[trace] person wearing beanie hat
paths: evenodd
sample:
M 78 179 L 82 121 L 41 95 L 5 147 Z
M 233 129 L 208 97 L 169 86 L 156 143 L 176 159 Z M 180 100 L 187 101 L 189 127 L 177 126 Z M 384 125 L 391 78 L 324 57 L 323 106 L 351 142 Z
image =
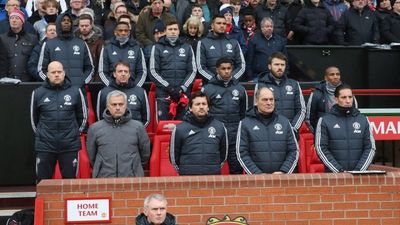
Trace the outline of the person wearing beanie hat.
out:
M 0 35 L 0 41 L 4 47 L 1 51 L 5 53 L 9 64 L 5 65 L 8 69 L 0 71 L 0 74 L 6 77 L 18 79 L 22 81 L 30 81 L 32 80 L 27 69 L 27 63 L 31 52 L 33 48 L 38 42 L 36 35 L 31 33 L 25 32 L 24 26 L 25 20 L 24 13 L 18 9 L 14 9 L 10 14 L 9 19 L 9 28 L 8 32 Z M 8 62 L 2 61 L 0 64 Z
M 153 32 L 154 34 L 154 38 L 155 42 L 158 42 L 161 37 L 165 35 L 165 27 L 164 23 L 160 20 L 158 20 L 155 25 L 154 28 Z

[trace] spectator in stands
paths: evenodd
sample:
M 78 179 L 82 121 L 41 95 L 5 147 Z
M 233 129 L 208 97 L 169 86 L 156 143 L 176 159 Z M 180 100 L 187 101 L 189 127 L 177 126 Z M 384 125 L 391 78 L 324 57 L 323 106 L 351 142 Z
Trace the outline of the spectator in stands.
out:
M 271 18 L 274 24 L 274 33 L 283 37 L 288 37 L 289 32 L 288 28 L 291 21 L 288 20 L 287 13 L 287 8 L 280 4 L 279 0 L 266 0 L 262 6 L 256 8 L 255 10 L 256 20 L 259 25 L 260 25 L 261 21 L 266 17 Z
M 133 14 L 133 22 L 136 23 L 137 23 L 138 19 L 138 17 L 141 11 L 145 6 L 149 5 L 149 2 L 146 0 L 128 0 L 124 3 L 126 3 L 126 7 L 127 7 L 129 12 Z
M 255 37 L 256 32 L 258 32 L 258 28 L 256 24 L 253 8 L 248 8 L 243 11 L 243 20 L 241 25 L 240 25 L 243 32 L 245 41 L 245 45 L 248 51 L 250 41 Z M 249 59 L 246 59 L 246 63 L 247 61 Z M 247 64 L 246 67 L 248 70 Z M 248 53 L 247 51 L 246 56 Z
M 338 23 L 338 26 L 336 31 L 337 43 L 341 45 L 361 45 L 365 43 L 379 43 L 380 38 L 378 22 L 377 18 L 373 11 L 368 8 L 366 0 L 352 0 L 352 7 L 348 10 L 343 13 Z
M 306 111 L 306 108 L 303 96 L 302 91 L 298 82 L 292 79 L 288 78 L 285 72 L 285 68 L 287 63 L 287 59 L 285 55 L 279 52 L 277 52 L 272 54 L 268 60 L 268 69 L 270 70 L 262 74 L 255 88 L 255 92 L 262 87 L 267 87 L 273 91 L 274 97 L 276 105 L 276 112 L 288 118 L 292 126 L 297 133 L 304 119 Z
M 299 12 L 293 23 L 293 28 L 295 33 L 300 33 L 303 38 L 303 44 L 308 45 L 326 45 L 332 42 L 328 39 L 333 36 L 332 35 L 335 28 L 335 22 L 332 16 L 329 11 L 325 8 L 319 0 L 311 0 L 310 4 L 307 5 L 302 9 Z
M 46 14 L 46 10 L 45 6 L 46 4 L 46 0 L 35 0 L 35 2 L 34 2 L 36 10 L 30 15 L 29 13 L 27 14 L 29 17 L 27 20 L 29 23 L 33 25 L 35 22 L 41 20 Z
M 287 118 L 276 112 L 275 107 L 275 101 L 274 94 L 268 87 L 262 87 L 255 92 L 255 107 L 247 112 L 246 117 L 240 123 L 237 138 L 237 150 L 238 159 L 244 170 L 248 174 L 253 174 L 268 173 L 277 174 L 290 173 L 294 172 L 296 167 L 299 156 L 299 150 L 295 135 L 293 128 Z
M 231 4 L 233 8 L 232 17 L 233 22 L 235 26 L 240 28 L 242 21 L 243 17 L 242 19 L 241 10 L 242 6 L 241 5 L 241 1 L 239 0 L 231 0 Z
M 81 148 L 80 136 L 80 132 L 83 132 L 86 126 L 87 118 L 87 108 L 85 102 L 84 96 L 79 88 L 72 86 L 69 78 L 65 76 L 65 72 L 62 63 L 57 61 L 52 61 L 48 66 L 47 73 L 47 77 L 42 86 L 36 89 L 32 92 L 31 113 L 31 122 L 35 137 L 36 167 L 38 182 L 43 179 L 50 179 L 53 175 L 57 160 L 59 164 L 62 178 L 75 178 L 78 165 L 78 152 Z
M 105 87 L 98 93 L 97 104 L 97 116 L 98 120 L 103 119 L 103 113 L 106 108 L 106 97 L 110 92 L 114 90 L 118 90 L 125 93 L 128 97 L 128 107 L 132 115 L 132 119 L 136 120 L 141 122 L 146 128 L 148 124 L 150 119 L 150 111 L 149 104 L 146 92 L 143 88 L 134 85 L 134 80 L 130 79 L 130 71 L 129 64 L 123 61 L 120 61 L 115 64 L 113 74 L 113 78 L 109 86 Z
M 33 26 L 36 31 L 39 35 L 39 40 L 41 41 L 45 38 L 46 34 L 46 28 L 49 23 L 55 23 L 58 15 L 58 11 L 59 5 L 57 1 L 58 0 L 46 0 L 44 7 L 45 11 L 43 18 L 42 18 L 33 24 Z
M 9 15 L 14 11 L 17 9 L 22 11 L 24 16 L 25 21 L 27 18 L 25 9 L 22 7 L 20 7 L 20 3 L 19 0 L 7 0 L 6 4 L 5 9 L 0 11 L 0 34 L 6 33 L 9 31 L 10 27 Z M 29 22 L 25 22 L 23 26 L 24 26 L 24 31 L 30 33 L 35 34 L 36 36 L 36 32 L 33 27 Z
M 192 48 L 194 50 L 196 49 L 198 41 L 200 40 L 204 33 L 204 26 L 202 22 L 196 17 L 190 17 L 185 23 L 183 26 L 183 30 L 184 36 L 183 35 L 184 42 L 188 43 Z
M 121 91 L 115 90 L 107 94 L 107 108 L 103 114 L 103 119 L 93 124 L 88 130 L 87 143 L 87 149 L 91 165 L 93 167 L 92 178 L 117 177 L 144 177 L 144 167 L 148 162 L 150 155 L 150 141 L 144 126 L 138 121 L 132 120 L 132 113 L 127 106 L 127 95 Z M 125 67 L 125 72 L 128 67 Z
M 148 196 L 147 196 L 144 201 L 144 211 L 136 217 L 136 225 L 176 225 L 176 223 L 175 216 L 167 212 L 167 201 L 165 197 L 163 195 L 159 194 L 152 194 Z
M 99 64 L 99 75 L 103 83 L 108 86 L 112 78 L 112 74 L 114 66 L 118 61 L 124 61 L 129 63 L 131 73 L 136 85 L 140 87 L 144 84 L 147 74 L 147 70 L 143 53 L 137 41 L 131 37 L 130 32 L 130 24 L 123 22 L 119 22 L 116 27 L 114 33 L 115 36 L 111 39 L 111 41 L 104 46 L 101 52 Z
M 152 80 L 157 84 L 156 97 L 157 105 L 156 103 L 157 120 L 169 120 L 173 119 L 178 120 L 182 120 L 187 110 L 188 99 L 187 97 L 191 92 L 191 87 L 196 75 L 196 67 L 194 54 L 190 45 L 185 43 L 179 36 L 180 33 L 178 21 L 171 21 L 167 23 L 165 35 L 152 47 L 149 68 Z
M 288 25 L 289 33 L 287 39 L 288 37 L 287 43 L 290 45 L 298 45 L 302 44 L 302 36 L 300 33 L 294 32 L 293 23 L 298 14 L 303 7 L 303 1 L 299 0 L 288 0 L 285 2 L 280 1 L 284 6 L 288 8 L 287 16 L 287 20 L 291 22 Z
M 392 12 L 389 16 L 385 18 L 382 24 L 381 30 L 384 38 L 385 41 L 386 39 L 386 43 L 400 43 L 400 1 L 396 0 L 393 4 L 393 8 Z
M 159 42 L 159 41 L 161 37 L 165 36 L 165 27 L 164 23 L 160 20 L 158 20 L 155 24 L 153 31 L 153 35 L 155 43 Z M 146 57 L 146 62 L 150 61 L 149 60 L 150 55 L 148 55 L 147 59 Z
M 113 9 L 109 14 L 104 24 L 104 34 L 105 40 L 109 40 L 113 38 L 114 36 L 115 28 L 118 22 L 119 17 L 123 15 L 127 15 L 131 17 L 131 19 L 133 19 L 133 15 L 130 13 L 129 13 L 127 8 L 123 2 L 116 2 L 114 5 Z
M 212 175 L 221 174 L 221 168 L 227 157 L 228 151 L 228 140 L 226 128 L 223 123 L 217 120 L 208 113 L 210 102 L 208 96 L 201 92 L 196 92 L 192 96 L 189 108 L 190 113 L 185 116 L 183 122 L 176 126 L 172 133 L 170 144 L 170 161 L 180 175 Z
M 330 12 L 335 22 L 338 22 L 344 12 L 348 10 L 348 6 L 346 5 L 345 0 L 322 0 L 323 4 Z
M 0 35 L 0 41 L 5 48 L 1 49 L 0 51 L 4 51 L 7 55 L 8 59 L 8 63 L 6 62 L 0 62 L 0 64 L 6 63 L 7 70 L 0 71 L 1 76 L 18 79 L 22 81 L 31 81 L 31 77 L 28 72 L 27 63 L 32 50 L 38 41 L 36 35 L 28 33 L 24 29 L 23 25 L 25 22 L 25 18 L 23 12 L 17 9 L 15 9 L 12 13 L 11 11 L 9 18 L 10 28 L 9 32 Z
M 254 38 L 249 42 L 248 51 L 246 55 L 246 59 L 247 79 L 250 81 L 257 81 L 260 74 L 268 70 L 266 63 L 271 55 L 275 52 L 280 52 L 287 56 L 286 43 L 286 39 L 274 33 L 274 25 L 272 19 L 266 17 L 261 22 L 261 32 L 257 32 L 254 36 Z
M 44 42 L 53 38 L 57 37 L 56 29 L 56 25 L 53 23 L 47 24 L 45 38 L 37 43 L 34 47 L 29 58 L 27 65 L 27 69 L 33 81 L 43 81 L 43 80 L 39 75 L 38 69 L 38 65 L 41 49 Z
M 169 21 L 176 19 L 173 15 L 163 10 L 163 0 L 151 0 L 151 8 L 147 11 L 140 14 L 138 20 L 136 27 L 136 33 L 137 39 L 143 47 L 146 55 L 150 55 L 150 50 L 155 41 L 153 34 L 154 29 L 155 25 L 158 21 L 162 22 L 165 26 Z
M 316 150 L 321 160 L 325 165 L 325 170 L 330 171 L 335 173 L 355 170 L 356 171 L 363 171 L 367 170 L 374 157 L 376 147 L 372 131 L 368 119 L 357 110 L 353 104 L 353 96 L 351 87 L 347 85 L 339 85 L 335 91 L 335 96 L 336 104 L 332 107 L 331 111 L 319 119 L 316 130 L 315 141 Z
M 206 0 L 196 0 L 196 1 L 187 7 L 184 14 L 183 21 L 185 21 L 189 18 L 191 14 L 193 14 L 192 10 L 194 5 L 198 5 L 202 8 L 202 12 L 205 23 L 209 24 L 214 16 L 218 15 L 219 10 L 217 5 L 218 1 Z M 205 28 L 207 28 L 206 25 Z
M 232 5 L 228 4 L 223 4 L 221 7 L 219 15 L 223 16 L 225 18 L 226 22 L 226 28 L 225 32 L 232 38 L 237 40 L 242 50 L 243 54 L 247 54 L 246 53 L 247 50 L 243 32 L 242 31 L 238 26 L 236 26 L 233 20 L 233 14 L 234 8 Z
M 73 25 L 74 27 L 77 25 L 76 21 L 78 18 L 82 9 L 86 7 L 85 2 L 85 0 L 70 0 L 69 3 L 69 8 L 67 9 L 65 13 L 69 14 L 71 16 Z
M 190 18 L 193 17 L 197 17 L 201 22 L 204 28 L 203 36 L 207 35 L 210 29 L 210 22 L 206 22 L 206 20 L 205 20 L 202 6 L 197 4 L 193 4 L 192 7 L 190 16 L 186 21 Z
M 216 73 L 216 62 L 219 58 L 224 57 L 230 58 L 234 64 L 232 75 L 234 80 L 239 80 L 245 71 L 245 60 L 241 49 L 239 44 L 237 40 L 231 38 L 225 33 L 226 29 L 226 19 L 222 16 L 215 16 L 212 21 L 212 25 L 211 26 L 212 30 L 206 37 L 199 41 L 197 46 L 196 53 L 196 62 L 198 71 L 203 78 L 203 83 L 206 83 L 214 77 Z
M 93 81 L 101 81 L 101 80 L 97 73 L 98 69 L 98 65 L 101 53 L 103 47 L 104 41 L 102 37 L 102 30 L 98 26 L 94 24 L 94 14 L 91 9 L 87 8 L 85 10 L 91 10 L 91 14 L 81 14 L 77 20 L 78 24 L 78 29 L 74 33 L 75 37 L 77 37 L 85 41 L 88 46 L 91 53 L 92 59 L 94 64 L 95 70 Z
M 340 69 L 334 66 L 329 66 L 331 67 L 326 68 L 325 73 L 324 80 L 319 83 L 315 88 L 315 89 L 311 94 L 308 100 L 307 108 L 306 121 L 308 126 L 312 132 L 314 132 L 318 122 L 319 118 L 329 112 L 333 105 L 336 104 L 334 94 L 335 90 L 338 86 L 342 84 L 341 77 Z M 357 102 L 354 96 L 354 104 L 357 109 Z
M 53 61 L 59 61 L 65 65 L 69 65 L 65 69 L 66 76 L 70 78 L 72 85 L 81 87 L 90 82 L 94 73 L 94 67 L 92 58 L 90 52 L 90 50 L 85 42 L 78 38 L 74 37 L 72 29 L 73 26 L 71 14 L 66 13 L 59 16 L 56 22 L 57 33 L 57 37 L 43 43 L 39 59 L 38 68 L 40 77 L 44 80 L 48 64 Z
M 236 137 L 239 123 L 245 116 L 247 108 L 247 94 L 245 88 L 235 80 L 232 79 L 233 62 L 227 58 L 219 58 L 216 64 L 217 74 L 209 83 L 203 87 L 202 91 L 210 98 L 210 109 L 209 113 L 216 119 L 224 123 L 228 133 L 229 143 L 228 159 L 230 174 L 241 174 L 243 171 L 237 159 L 236 150 Z
M 7 52 L 3 50 L 4 51 L 0 51 L 0 79 L 4 76 L 4 72 L 7 71 L 10 64 L 9 61 L 8 54 Z M 0 49 L 6 49 L 6 44 L 0 41 Z

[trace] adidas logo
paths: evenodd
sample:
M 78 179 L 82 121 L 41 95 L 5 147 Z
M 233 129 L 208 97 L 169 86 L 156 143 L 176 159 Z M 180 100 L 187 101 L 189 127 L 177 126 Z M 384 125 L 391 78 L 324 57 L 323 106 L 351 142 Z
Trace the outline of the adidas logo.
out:
M 169 53 L 168 50 L 164 50 L 163 53 Z
M 56 46 L 55 51 L 61 51 L 61 50 L 58 46 L 57 48 Z
M 216 99 L 221 99 L 222 98 L 220 94 L 219 93 L 216 97 Z
M 260 128 L 256 125 L 255 125 L 252 130 L 260 130 Z
M 213 45 L 209 48 L 211 49 L 215 49 L 215 47 Z
M 191 129 L 188 135 L 189 135 L 189 136 L 194 134 L 196 133 L 192 130 Z
M 337 124 L 335 124 L 333 128 L 339 128 L 341 127 Z
M 47 96 L 44 101 L 45 102 L 50 102 L 50 100 Z
M 114 51 L 112 54 L 113 55 L 117 55 L 117 52 Z

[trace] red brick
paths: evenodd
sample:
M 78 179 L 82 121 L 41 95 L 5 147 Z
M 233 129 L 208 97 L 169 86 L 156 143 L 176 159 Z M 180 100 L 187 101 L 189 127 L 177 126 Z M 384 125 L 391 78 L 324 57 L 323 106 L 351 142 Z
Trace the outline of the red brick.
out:
M 128 199 L 126 204 L 128 208 L 129 207 L 143 207 L 143 203 L 144 205 L 143 201 L 145 200 L 141 199 L 136 199 L 132 200 Z
M 266 196 L 261 196 L 253 197 L 249 197 L 249 202 L 256 204 L 263 204 L 272 203 L 273 201 L 273 197 L 270 195 Z
M 334 203 L 334 210 L 341 210 L 352 209 L 356 208 L 356 203 Z
M 356 193 L 356 187 L 354 186 L 335 186 L 337 187 L 333 187 L 333 193 L 339 194 L 352 193 Z
M 356 201 L 368 201 L 368 194 L 346 194 L 345 197 L 345 201 L 351 202 Z
M 288 221 L 287 220 L 286 225 L 308 225 L 309 224 L 308 221 L 299 221 L 295 220 L 297 221 Z
M 200 203 L 200 198 L 177 198 L 176 200 L 176 204 L 179 205 L 199 205 Z
M 384 209 L 393 209 L 395 208 L 400 209 L 400 202 L 381 202 L 381 208 Z
M 185 197 L 188 197 L 188 195 L 187 191 L 181 190 L 166 190 L 164 193 L 165 196 L 168 196 L 168 198 Z
M 309 204 L 286 204 L 285 206 L 285 210 L 288 211 L 305 211 L 309 210 Z
M 333 208 L 333 204 L 331 203 L 312 203 L 314 204 L 309 204 L 309 208 L 311 211 L 318 210 L 332 210 Z
M 357 188 L 357 192 L 360 193 L 375 193 L 380 191 L 380 187 L 378 186 L 358 186 Z
M 202 189 L 191 189 L 193 190 L 189 190 L 189 194 L 188 197 L 209 197 L 210 195 L 210 190 Z
M 343 202 L 344 200 L 344 195 L 338 194 L 332 194 L 324 195 L 325 194 L 321 195 L 321 202 Z
M 267 213 L 269 212 L 263 213 L 265 212 L 260 213 L 258 212 L 254 212 L 256 213 L 251 213 L 250 217 L 249 218 L 250 221 L 262 221 L 271 220 L 273 217 L 273 213 Z
M 368 211 L 346 211 L 345 214 L 346 218 L 361 218 L 368 217 Z
M 231 213 L 235 213 L 237 211 L 237 207 L 235 206 L 214 206 L 214 212 L 217 213 L 225 213 L 223 214 Z
M 292 195 L 278 195 L 273 197 L 273 201 L 276 203 L 296 203 L 296 196 Z
M 225 200 L 225 199 L 220 197 L 218 198 L 213 197 L 215 198 L 210 197 L 212 198 L 201 198 L 200 200 L 200 204 L 203 205 L 220 205 L 224 204 Z
M 376 225 L 381 224 L 381 220 L 379 219 L 358 219 L 358 223 L 362 225 Z
M 137 198 L 137 193 L 135 192 L 114 192 L 113 194 L 113 198 L 116 199 L 132 199 Z
M 331 220 L 310 220 L 309 223 L 309 225 L 333 225 L 333 221 Z
M 297 216 L 298 219 L 322 219 L 321 214 L 321 212 L 299 212 Z
M 297 198 L 297 202 L 302 203 L 321 202 L 321 198 L 320 195 L 298 195 Z
M 242 189 L 238 189 L 236 190 L 237 194 L 237 195 L 242 196 L 260 196 L 261 194 L 260 189 L 258 188 L 246 188 Z
M 186 216 L 179 216 L 177 220 L 178 220 L 180 224 L 189 224 L 199 222 L 199 223 L 202 222 L 201 219 L 200 215 L 188 215 Z
M 227 204 L 249 204 L 249 202 L 250 202 L 248 197 L 229 197 L 225 198 L 226 205 Z M 254 203 L 253 201 L 252 203 Z
M 127 224 L 127 218 L 125 217 L 113 217 L 112 220 L 112 224 L 122 224 L 120 225 L 124 224 Z
M 127 202 L 128 201 L 124 200 L 118 199 L 120 200 L 112 200 L 112 208 L 118 208 L 127 207 Z
M 376 194 L 369 194 L 369 200 L 372 201 L 388 201 L 392 200 L 392 195 L 390 194 L 382 193 L 378 193 Z
M 380 191 L 383 192 L 399 193 L 399 186 L 391 185 L 389 186 L 381 186 Z
M 189 208 L 187 207 L 180 207 L 168 206 L 168 211 L 172 213 L 173 214 L 189 214 Z
M 125 216 L 123 217 L 130 215 L 134 215 L 134 210 L 130 208 L 113 208 L 113 216 Z
M 283 213 L 275 212 L 273 215 L 274 220 L 290 220 L 297 219 L 296 217 L 296 213 Z
M 357 208 L 360 209 L 380 209 L 382 203 L 378 202 L 358 202 L 357 204 Z
M 238 205 L 237 207 L 237 211 L 238 213 L 243 212 L 256 212 L 260 211 L 260 205 Z
M 206 214 L 212 212 L 212 206 L 193 206 L 189 208 L 189 212 L 191 215 L 196 214 Z
M 57 219 L 63 217 L 63 212 L 59 210 L 56 211 L 52 210 L 46 210 L 48 211 L 44 211 L 44 218 L 47 219 L 53 219 L 53 218 Z
M 381 224 L 386 225 L 399 225 L 400 223 L 400 218 L 382 218 L 381 220 Z
M 370 217 L 376 217 L 380 218 L 391 217 L 393 216 L 393 211 L 388 209 L 386 210 L 374 210 L 370 211 Z
M 268 204 L 266 205 L 261 205 L 261 211 L 266 212 L 280 212 L 284 211 L 284 209 L 285 205 L 283 204 Z
M 322 215 L 322 217 L 325 218 L 332 218 L 336 219 L 340 218 L 344 218 L 344 211 L 328 211 L 324 212 L 323 210 Z
M 345 220 L 336 220 L 334 221 L 334 225 L 358 225 L 357 220 L 343 219 Z

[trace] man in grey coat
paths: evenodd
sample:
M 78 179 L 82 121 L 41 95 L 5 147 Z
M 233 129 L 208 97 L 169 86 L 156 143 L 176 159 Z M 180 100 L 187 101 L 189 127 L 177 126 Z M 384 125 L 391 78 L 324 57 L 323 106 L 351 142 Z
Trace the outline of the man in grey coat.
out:
M 150 156 L 150 141 L 144 126 L 139 122 L 131 119 L 132 116 L 130 111 L 127 107 L 127 97 L 125 93 L 116 90 L 111 92 L 107 96 L 107 108 L 102 115 L 104 119 L 97 122 L 89 128 L 87 139 L 87 149 L 90 161 L 93 168 L 92 175 L 93 178 L 108 177 L 139 177 L 144 176 L 144 172 L 143 168 L 148 161 Z

